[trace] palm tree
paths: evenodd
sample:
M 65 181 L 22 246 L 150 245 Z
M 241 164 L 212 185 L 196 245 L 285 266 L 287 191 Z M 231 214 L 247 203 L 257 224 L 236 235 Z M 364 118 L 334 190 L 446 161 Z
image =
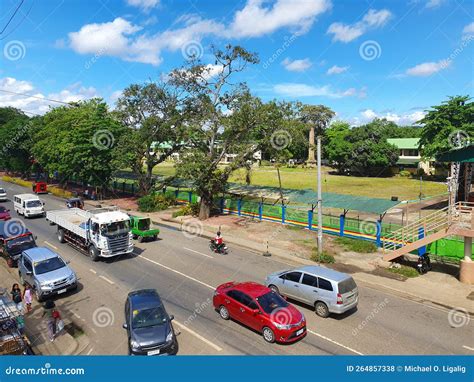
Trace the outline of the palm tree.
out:
M 308 165 L 315 165 L 315 154 L 314 150 L 315 144 L 315 134 L 320 138 L 323 134 L 331 119 L 335 116 L 335 112 L 328 107 L 323 105 L 304 105 L 301 110 L 301 120 L 310 127 L 309 138 Z

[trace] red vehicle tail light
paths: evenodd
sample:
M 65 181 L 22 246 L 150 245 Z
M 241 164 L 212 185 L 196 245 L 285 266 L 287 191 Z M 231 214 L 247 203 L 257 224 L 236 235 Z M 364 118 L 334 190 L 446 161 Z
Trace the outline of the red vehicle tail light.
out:
M 337 304 L 343 304 L 343 299 L 341 294 L 339 292 L 337 295 Z

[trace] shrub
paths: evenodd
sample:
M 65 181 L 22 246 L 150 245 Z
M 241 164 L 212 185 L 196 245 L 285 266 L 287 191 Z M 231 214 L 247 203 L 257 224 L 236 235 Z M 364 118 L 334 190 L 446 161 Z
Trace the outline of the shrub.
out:
M 336 262 L 335 261 L 335 259 L 333 255 L 327 251 L 323 250 L 320 256 L 319 256 L 317 252 L 317 248 L 315 248 L 312 253 L 310 259 L 315 262 L 328 264 Z
M 377 247 L 375 243 L 369 241 L 363 240 L 354 239 L 345 237 L 340 237 L 335 240 L 335 242 L 343 246 L 347 249 L 359 253 L 372 253 L 377 251 Z
M 13 183 L 30 189 L 32 188 L 32 182 L 23 180 L 22 179 L 8 176 L 3 176 L 2 179 L 3 180 L 7 182 Z
M 399 176 L 401 177 L 405 177 L 406 178 L 411 177 L 411 173 L 410 172 L 406 170 L 403 170 L 399 172 Z
M 160 193 L 151 193 L 153 194 L 146 195 L 138 199 L 138 203 L 139 211 L 144 212 L 152 212 L 164 210 L 171 206 L 176 204 L 176 198 L 172 195 Z
M 174 217 L 183 216 L 189 216 L 187 215 L 197 216 L 199 213 L 199 204 L 197 203 L 191 203 L 181 207 L 179 210 L 174 212 L 172 216 Z
M 49 187 L 48 186 L 48 191 L 52 194 L 58 197 L 64 198 L 66 199 L 71 198 L 73 197 L 73 193 L 69 191 L 67 191 L 61 188 L 53 186 Z

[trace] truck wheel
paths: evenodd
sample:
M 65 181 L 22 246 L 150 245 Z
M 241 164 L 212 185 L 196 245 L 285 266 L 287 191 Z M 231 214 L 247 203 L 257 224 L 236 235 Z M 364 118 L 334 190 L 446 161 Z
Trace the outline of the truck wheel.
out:
M 138 242 L 141 243 L 144 241 L 144 237 L 142 236 L 138 236 Z
M 157 235 L 153 235 L 153 241 L 156 241 L 157 239 Z
M 89 251 L 90 259 L 91 257 L 92 261 L 97 262 L 99 259 L 99 251 L 92 245 L 93 246 L 90 246 Z
M 64 230 L 59 228 L 58 229 L 57 233 L 58 241 L 61 243 L 65 243 L 64 232 Z
M 133 240 L 137 240 L 138 236 L 138 235 L 133 234 L 132 236 Z

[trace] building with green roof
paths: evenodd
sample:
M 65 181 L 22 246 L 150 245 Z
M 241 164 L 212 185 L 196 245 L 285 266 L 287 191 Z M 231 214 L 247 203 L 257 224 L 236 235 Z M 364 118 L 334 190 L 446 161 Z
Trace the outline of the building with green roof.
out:
M 399 149 L 399 156 L 398 160 L 396 164 L 400 170 L 407 170 L 411 172 L 414 172 L 421 168 L 427 174 L 432 174 L 434 171 L 434 163 L 431 161 L 423 161 L 421 155 L 419 147 L 419 138 L 389 138 L 386 142 L 395 146 Z

